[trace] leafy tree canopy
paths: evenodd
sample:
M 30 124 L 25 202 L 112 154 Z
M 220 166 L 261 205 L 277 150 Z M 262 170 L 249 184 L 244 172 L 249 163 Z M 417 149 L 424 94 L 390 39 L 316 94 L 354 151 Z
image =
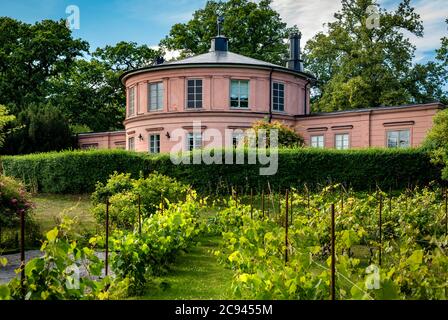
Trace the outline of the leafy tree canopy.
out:
M 0 147 L 3 145 L 5 138 L 6 135 L 5 128 L 8 124 L 15 120 L 15 118 L 13 115 L 9 115 L 8 111 L 6 107 L 2 105 L 0 105 Z
M 0 17 L 0 104 L 6 105 L 14 115 L 18 115 L 28 103 L 43 102 L 48 95 L 48 79 L 66 74 L 77 57 L 81 56 L 88 50 L 89 46 L 87 42 L 72 38 L 71 32 L 66 26 L 64 20 L 56 21 L 44 20 L 33 25 L 24 23 L 7 17 Z
M 92 131 L 104 131 L 122 129 L 125 116 L 126 99 L 124 86 L 120 83 L 119 78 L 123 72 L 149 65 L 162 53 L 145 45 L 140 46 L 133 42 L 121 42 L 116 45 L 99 48 L 93 53 L 90 61 L 80 59 L 75 62 L 67 75 L 54 78 L 52 82 L 52 90 L 55 94 L 51 98 L 52 103 L 59 106 L 64 112 L 73 127 L 81 125 L 88 128 Z
M 166 38 L 161 41 L 161 46 L 170 50 L 180 50 L 182 57 L 205 53 L 209 51 L 211 41 L 217 34 L 217 19 L 220 15 L 224 17 L 223 34 L 229 38 L 231 51 L 243 55 L 277 64 L 284 63 L 288 54 L 288 44 L 284 41 L 293 30 L 297 31 L 296 27 L 290 28 L 282 21 L 279 13 L 270 7 L 272 0 L 263 0 L 255 2 L 247 0 L 211 1 L 207 2 L 205 8 L 196 11 L 191 20 L 186 23 L 175 24 Z
M 316 89 L 316 94 L 313 100 L 313 109 L 317 111 L 330 111 L 411 103 L 423 103 L 443 98 L 443 84 L 445 80 L 439 64 L 435 63 L 413 65 L 412 61 L 414 56 L 415 48 L 404 34 L 407 32 L 419 37 L 423 37 L 423 25 L 419 15 L 415 12 L 409 0 L 403 0 L 395 11 L 387 11 L 379 7 L 375 0 L 342 0 L 342 9 L 334 15 L 336 21 L 328 23 L 328 33 L 320 32 L 308 42 L 305 48 L 306 66 L 319 80 Z M 380 16 L 379 27 L 372 28 L 366 23 L 369 18 L 368 8 L 373 5 L 377 7 Z
M 56 107 L 50 104 L 40 104 L 36 103 L 28 106 L 21 112 L 17 118 L 17 123 L 16 127 L 10 135 L 5 144 L 5 153 L 10 154 L 24 154 L 36 152 L 44 152 L 56 150 L 60 150 L 73 147 L 74 143 L 70 128 L 66 119 L 60 110 Z

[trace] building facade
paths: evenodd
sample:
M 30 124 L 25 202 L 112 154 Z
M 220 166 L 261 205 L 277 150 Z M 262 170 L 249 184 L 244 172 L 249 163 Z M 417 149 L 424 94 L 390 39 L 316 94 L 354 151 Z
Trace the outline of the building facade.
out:
M 250 127 L 254 121 L 265 119 L 281 121 L 292 127 L 303 136 L 307 145 L 318 148 L 334 148 L 341 149 L 371 147 L 411 147 L 420 145 L 432 125 L 433 115 L 444 106 L 439 103 L 354 110 L 328 113 L 310 113 L 309 102 L 311 83 L 316 80 L 314 76 L 303 71 L 303 64 L 300 58 L 300 35 L 292 35 L 291 40 L 291 53 L 287 67 L 277 65 L 239 55 L 228 51 L 228 39 L 220 35 L 213 40 L 210 52 L 175 62 L 162 63 L 125 73 L 121 79 L 126 88 L 127 96 L 125 131 L 102 133 L 90 133 L 78 135 L 80 148 L 119 148 L 152 153 L 169 152 L 180 145 L 183 150 L 191 150 L 197 148 L 231 146 L 238 142 L 243 132 Z M 211 137 L 208 132 L 217 133 Z

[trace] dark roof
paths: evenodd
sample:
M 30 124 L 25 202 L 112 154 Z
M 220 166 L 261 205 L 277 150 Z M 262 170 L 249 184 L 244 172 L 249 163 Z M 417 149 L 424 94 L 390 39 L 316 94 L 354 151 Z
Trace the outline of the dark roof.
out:
M 305 72 L 301 72 L 286 68 L 286 67 L 259 60 L 248 57 L 228 51 L 212 51 L 207 53 L 191 57 L 176 61 L 166 62 L 162 64 L 149 66 L 143 68 L 127 71 L 119 78 L 123 82 L 128 77 L 135 74 L 165 69 L 180 68 L 205 67 L 209 66 L 218 67 L 248 67 L 260 69 L 273 69 L 277 71 L 290 73 L 311 80 L 315 80 L 315 77 L 311 74 Z
M 295 117 L 306 117 L 321 116 L 334 115 L 354 113 L 361 113 L 373 111 L 390 110 L 395 110 L 411 108 L 416 107 L 432 107 L 436 106 L 439 108 L 446 108 L 442 103 L 438 101 L 433 102 L 424 104 L 412 104 L 393 106 L 383 106 L 371 108 L 355 109 L 349 110 L 345 110 L 330 112 L 320 112 L 312 113 L 305 115 L 298 115 Z
M 238 54 L 228 51 L 214 51 L 191 57 L 177 61 L 170 62 L 164 63 L 168 65 L 187 64 L 202 64 L 219 63 L 223 63 L 242 64 L 263 66 L 272 67 L 281 67 L 281 66 L 270 63 L 260 60 L 255 59 Z

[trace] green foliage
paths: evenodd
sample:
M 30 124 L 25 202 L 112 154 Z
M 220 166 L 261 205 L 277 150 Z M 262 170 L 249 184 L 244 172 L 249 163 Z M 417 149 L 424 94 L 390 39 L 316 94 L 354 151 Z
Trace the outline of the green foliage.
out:
M 146 219 L 143 222 L 141 236 L 137 231 L 131 232 L 117 231 L 113 244 L 113 248 L 117 253 L 112 256 L 112 268 L 117 278 L 117 282 L 126 281 L 128 286 L 128 295 L 141 294 L 145 286 L 150 277 L 157 274 L 163 273 L 181 250 L 185 250 L 194 243 L 195 239 L 203 230 L 198 219 L 202 206 L 196 199 L 196 195 L 192 191 L 185 202 L 175 203 L 169 203 L 167 207 Z
M 443 98 L 444 94 L 443 89 L 446 78 L 440 65 L 433 62 L 426 64 L 413 65 L 413 60 L 415 48 L 405 34 L 423 37 L 423 23 L 408 0 L 401 1 L 395 11 L 388 11 L 380 7 L 376 0 L 343 0 L 341 10 L 335 14 L 336 21 L 328 23 L 328 32 L 320 32 L 307 42 L 305 49 L 306 66 L 318 79 L 316 94 L 312 108 L 317 111 L 331 111 L 412 103 L 424 103 Z M 378 27 L 368 28 L 368 6 L 377 6 L 380 18 Z
M 118 174 L 116 171 L 105 184 L 98 182 L 95 192 L 91 195 L 94 207 L 92 211 L 97 220 L 102 223 L 105 221 L 106 199 L 109 199 L 110 207 L 109 205 L 110 223 L 120 228 L 131 229 L 135 227 L 138 221 L 138 215 L 139 197 L 140 203 L 141 214 L 143 218 L 151 216 L 159 207 L 162 202 L 164 207 L 168 203 L 176 203 L 185 199 L 189 187 L 178 182 L 172 178 L 156 173 L 150 174 L 147 178 L 141 177 L 137 180 L 132 179 L 130 174 Z
M 80 248 L 75 241 L 70 241 L 67 236 L 73 221 L 65 219 L 60 226 L 48 232 L 41 248 L 43 256 L 30 260 L 25 267 L 25 299 L 30 300 L 67 300 L 92 299 L 98 296 L 108 282 L 108 278 L 98 281 L 94 278 L 101 275 L 101 271 L 104 263 L 96 256 L 94 251 L 88 247 Z M 17 277 L 9 285 L 12 299 L 21 299 L 23 294 L 20 281 Z M 84 267 L 86 276 L 83 276 L 80 272 Z
M 17 248 L 18 244 L 15 237 L 17 231 L 20 227 L 20 216 L 23 212 L 25 216 L 25 227 L 27 231 L 25 240 L 28 245 L 35 245 L 39 236 L 39 229 L 32 216 L 32 209 L 33 205 L 30 200 L 30 196 L 26 191 L 23 185 L 15 179 L 1 175 L 0 178 L 0 233 L 1 237 L 0 242 L 0 249 L 9 248 L 7 249 Z
M 247 299 L 328 299 L 330 279 L 330 205 L 335 203 L 336 253 L 336 299 L 447 299 L 446 288 L 448 257 L 446 241 L 443 206 L 440 189 L 416 189 L 392 198 L 391 206 L 387 206 L 388 195 L 380 191 L 372 195 L 347 192 L 339 185 L 333 185 L 313 194 L 290 192 L 290 203 L 292 208 L 286 246 L 285 239 L 285 212 L 264 213 L 232 200 L 227 203 L 227 208 L 219 212 L 213 227 L 221 231 L 224 239 L 222 250 L 214 252 L 221 261 L 235 271 L 233 286 L 236 297 Z M 382 226 L 383 232 L 379 243 L 378 225 L 380 193 L 383 197 Z M 378 267 L 378 247 L 382 247 L 382 264 Z M 285 251 L 289 253 L 285 264 Z M 339 200 L 344 196 L 344 204 Z M 283 199 L 282 208 L 286 207 Z
M 424 147 L 430 151 L 433 163 L 441 165 L 446 165 L 442 172 L 443 178 L 448 180 L 448 109 L 443 110 L 438 112 L 433 119 L 434 124 L 427 136 L 424 142 Z
M 70 148 L 74 146 L 74 142 L 68 122 L 59 109 L 50 104 L 30 104 L 25 110 L 21 112 L 17 118 L 17 125 L 19 128 L 15 129 L 9 137 L 4 147 L 5 153 L 12 154 L 24 154 L 38 152 L 58 151 L 64 149 Z
M 16 118 L 12 115 L 9 115 L 8 111 L 6 107 L 2 105 L 0 105 L 0 147 L 2 147 L 5 140 L 6 133 L 5 132 L 5 126 L 14 121 L 15 119 Z
M 127 152 L 122 150 L 99 150 L 95 151 L 68 151 L 53 153 L 34 154 L 30 155 L 13 157 L 2 157 L 4 174 L 16 177 L 21 180 L 30 188 L 35 192 L 52 193 L 62 193 L 81 194 L 93 192 L 97 182 L 106 182 L 110 175 L 116 171 L 130 173 L 135 177 L 139 176 L 140 171 L 147 172 L 147 166 L 144 156 L 136 153 Z
M 227 164 L 173 165 L 168 154 L 153 156 L 118 150 L 76 151 L 7 157 L 2 158 L 3 169 L 5 174 L 21 179 L 35 190 L 51 193 L 85 193 L 94 191 L 97 180 L 104 183 L 114 171 L 131 173 L 131 177 L 138 178 L 141 171 L 145 175 L 155 171 L 189 185 L 201 192 L 212 193 L 228 193 L 231 186 L 242 188 L 247 192 L 251 187 L 259 191 L 269 183 L 274 187 L 288 188 L 306 183 L 311 186 L 333 182 L 341 182 L 358 190 L 367 190 L 378 185 L 385 189 L 405 188 L 410 184 L 424 184 L 440 178 L 440 169 L 431 163 L 429 155 L 422 149 L 365 149 L 341 151 L 337 150 L 321 150 L 306 148 L 302 149 L 279 149 L 279 166 L 277 174 L 270 176 L 259 176 L 259 169 L 266 165 L 257 164 L 225 165 Z M 246 160 L 248 150 L 237 150 L 233 152 L 244 152 Z
M 66 26 L 66 21 L 62 19 L 60 21 L 44 20 L 31 25 L 6 17 L 0 17 L 0 104 L 6 105 L 14 115 L 18 115 L 28 104 L 44 102 L 49 94 L 49 82 L 51 78 L 65 75 L 70 68 L 76 58 L 88 50 L 88 43 L 72 37 L 71 31 Z
M 270 123 L 264 120 L 260 120 L 253 123 L 252 128 L 257 138 L 260 130 L 264 130 L 266 133 L 267 145 L 270 146 L 270 136 L 271 130 L 277 130 L 278 136 L 278 147 L 284 147 L 288 148 L 304 146 L 304 139 L 290 127 L 279 121 L 274 121 Z
M 170 50 L 180 50 L 183 57 L 209 52 L 211 40 L 218 34 L 217 27 L 217 17 L 221 15 L 225 18 L 222 32 L 229 38 L 231 51 L 243 55 L 277 64 L 283 64 L 288 56 L 288 45 L 284 41 L 295 28 L 287 28 L 286 23 L 282 22 L 280 14 L 271 8 L 272 0 L 264 0 L 257 2 L 246 0 L 214 1 L 207 1 L 204 9 L 197 10 L 193 15 L 192 19 L 186 23 L 177 23 L 171 28 L 169 36 L 161 41 L 161 46 Z
M 113 46 L 109 45 L 103 48 L 99 48 L 92 53 L 92 57 L 89 61 L 80 59 L 75 62 L 67 76 L 52 79 L 51 85 L 54 93 L 51 97 L 51 101 L 59 106 L 70 121 L 71 125 L 85 125 L 92 131 L 105 131 L 122 129 L 125 116 L 125 108 L 126 102 L 125 87 L 119 82 L 119 77 L 126 71 L 150 65 L 161 52 L 153 49 L 146 45 L 140 46 L 133 42 L 126 42 L 122 41 Z

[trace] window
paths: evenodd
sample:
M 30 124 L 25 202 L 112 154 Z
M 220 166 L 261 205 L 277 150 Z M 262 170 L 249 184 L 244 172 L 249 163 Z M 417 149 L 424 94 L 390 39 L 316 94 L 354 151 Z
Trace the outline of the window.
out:
M 118 149 L 126 149 L 126 141 L 120 141 L 115 143 L 115 148 Z
M 324 148 L 324 135 L 318 135 L 314 136 L 311 136 L 311 147 L 316 148 Z
M 91 144 L 82 144 L 81 149 L 85 150 L 94 149 L 98 149 L 98 143 L 93 143 Z
M 202 134 L 200 133 L 188 133 L 187 138 L 187 149 L 188 151 L 192 151 L 195 149 L 200 149 L 202 146 Z
M 135 151 L 135 139 L 136 138 L 132 137 L 128 139 L 128 150 L 131 151 Z
M 349 149 L 349 134 L 336 134 L 335 137 L 335 145 L 336 149 L 342 150 Z
M 230 98 L 231 102 L 231 107 L 234 108 L 248 108 L 249 104 L 249 81 L 245 80 L 232 80 L 231 83 L 231 94 Z
M 285 103 L 285 87 L 283 83 L 274 82 L 272 90 L 273 90 L 273 110 L 282 112 L 284 111 Z
M 411 130 L 407 129 L 406 130 L 388 131 L 387 134 L 387 147 L 390 148 L 403 148 L 410 147 L 410 131 Z
M 149 152 L 152 154 L 156 154 L 160 153 L 160 136 L 159 134 L 149 135 Z
M 202 108 L 203 104 L 202 96 L 203 88 L 202 80 L 198 79 L 192 79 L 187 81 L 187 108 Z
M 239 131 L 241 132 L 235 131 L 237 132 L 233 132 L 232 137 L 232 144 L 234 148 L 239 147 L 242 142 L 243 140 L 244 142 L 244 132 Z
M 131 87 L 133 88 L 130 88 L 128 93 L 129 97 L 128 96 L 129 101 L 129 105 L 128 116 L 132 116 L 135 115 L 135 87 Z
M 164 87 L 163 82 L 158 82 L 160 83 L 153 83 L 149 84 L 149 96 L 148 100 L 149 102 L 149 106 L 148 111 L 156 111 L 163 110 L 164 100 Z

